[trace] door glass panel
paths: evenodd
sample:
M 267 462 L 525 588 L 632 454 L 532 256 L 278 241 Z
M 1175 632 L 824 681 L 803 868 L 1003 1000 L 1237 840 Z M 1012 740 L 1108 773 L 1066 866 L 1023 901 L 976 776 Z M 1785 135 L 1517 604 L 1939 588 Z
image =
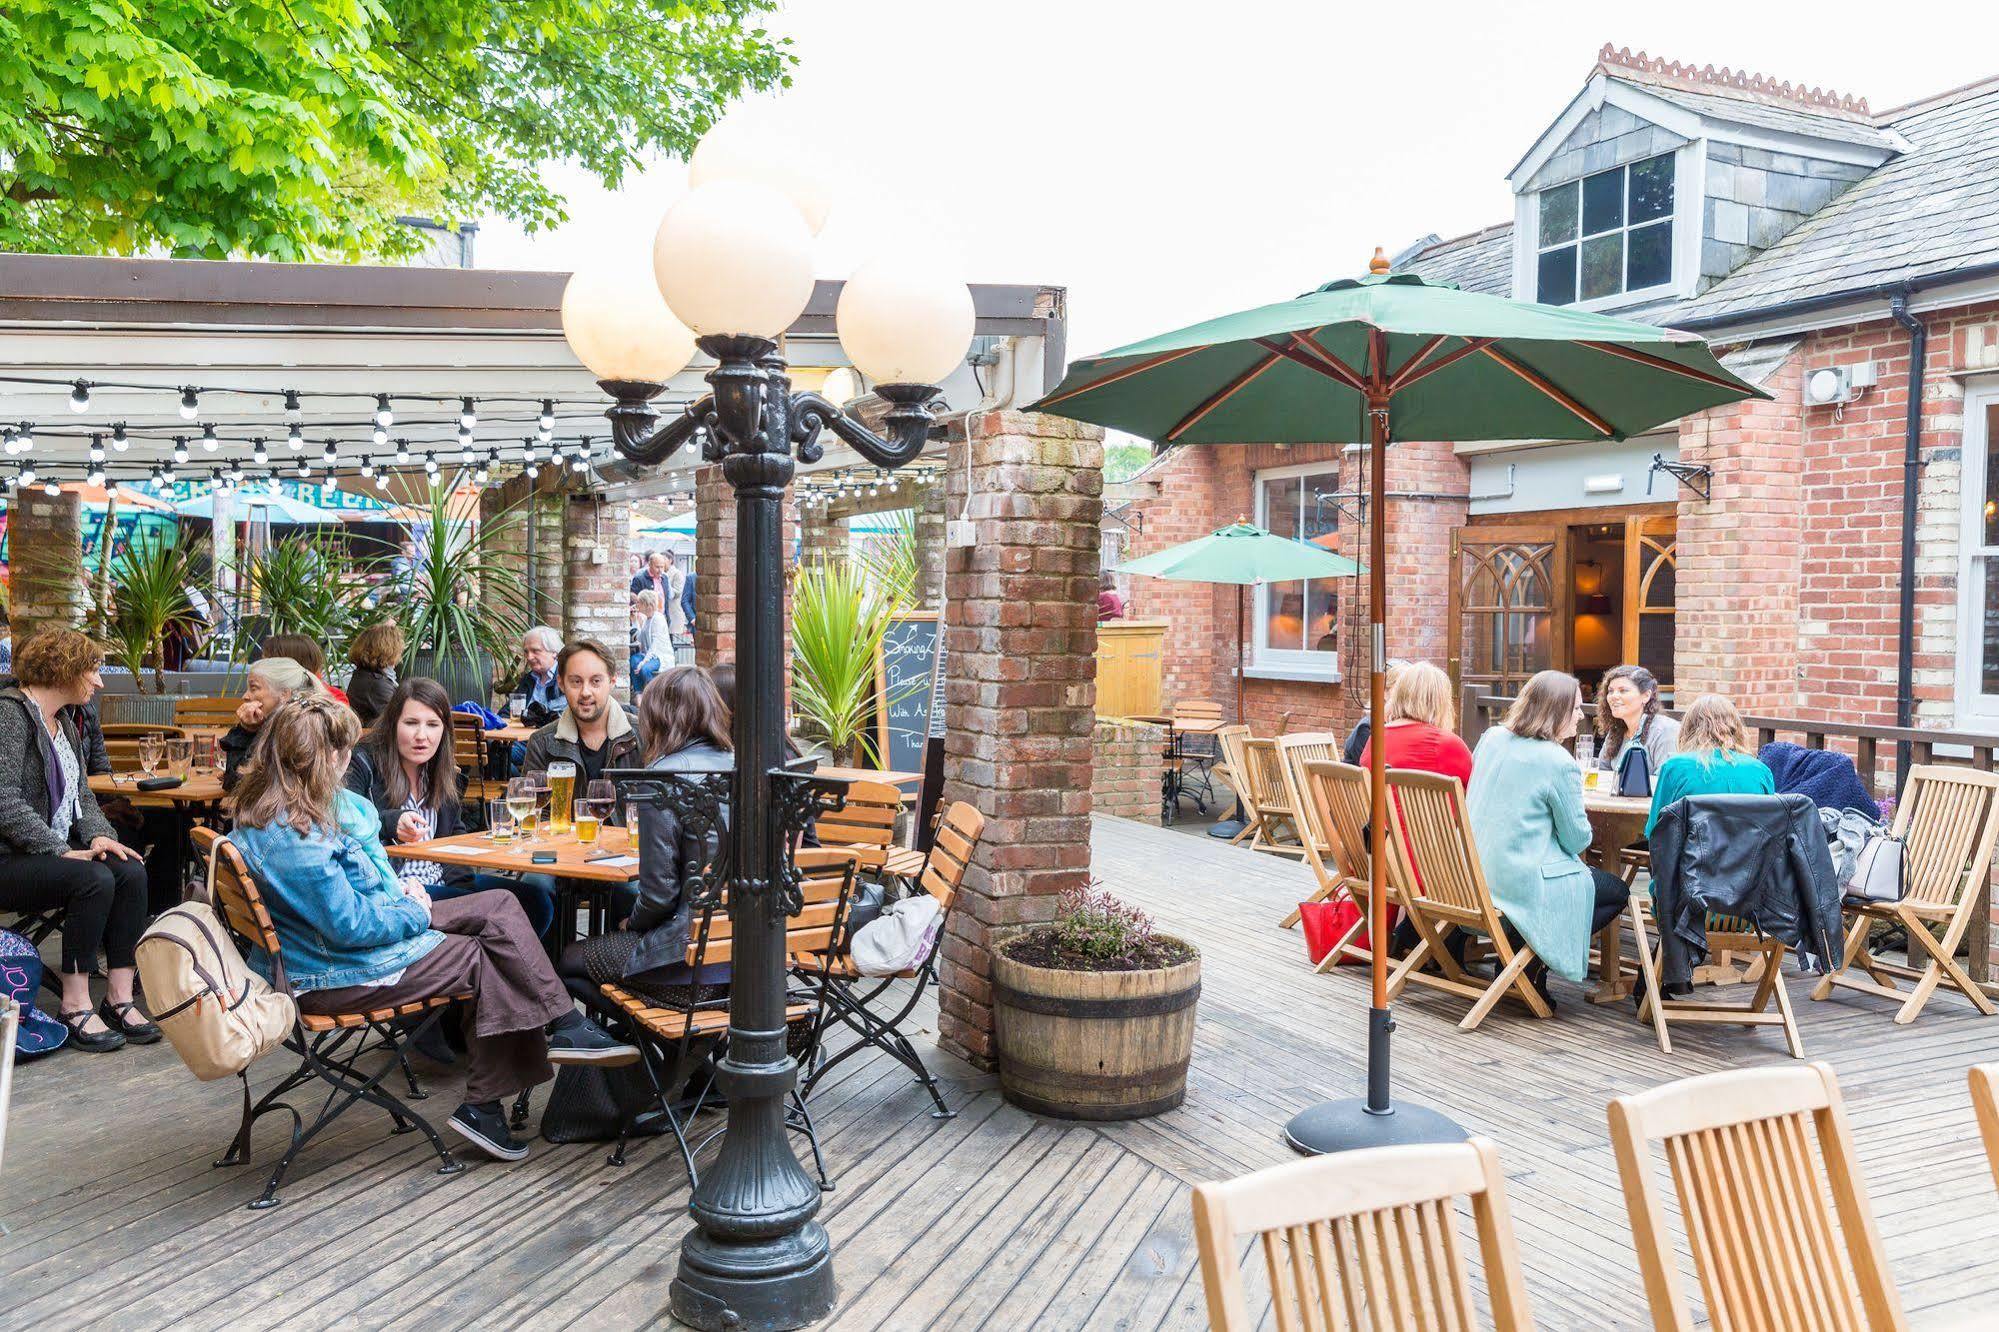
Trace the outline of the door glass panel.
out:
M 1553 589 L 1550 566 L 1554 550 L 1551 543 L 1524 542 L 1461 546 L 1463 559 L 1459 571 L 1460 681 L 1502 695 L 1513 694 L 1534 672 L 1551 667 L 1555 658 Z

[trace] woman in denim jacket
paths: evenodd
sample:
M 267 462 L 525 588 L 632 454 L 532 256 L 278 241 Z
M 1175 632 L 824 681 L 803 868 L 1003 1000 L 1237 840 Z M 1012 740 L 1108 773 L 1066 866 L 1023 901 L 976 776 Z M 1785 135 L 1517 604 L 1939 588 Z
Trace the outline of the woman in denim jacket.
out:
M 510 1132 L 500 1102 L 553 1076 L 552 1063 L 628 1064 L 638 1055 L 577 1014 L 513 896 L 485 891 L 434 903 L 420 886 L 399 879 L 380 842 L 377 810 L 340 784 L 361 728 L 350 709 L 326 697 L 304 697 L 286 703 L 264 721 L 258 744 L 237 788 L 237 827 L 230 837 L 254 874 L 281 943 L 286 976 L 302 1012 L 329 1015 L 388 1008 L 441 995 L 471 993 L 464 1022 L 469 1068 L 464 1101 L 451 1116 L 449 1126 L 493 1157 L 518 1161 L 528 1150 Z M 270 977 L 272 959 L 257 950 L 249 962 Z

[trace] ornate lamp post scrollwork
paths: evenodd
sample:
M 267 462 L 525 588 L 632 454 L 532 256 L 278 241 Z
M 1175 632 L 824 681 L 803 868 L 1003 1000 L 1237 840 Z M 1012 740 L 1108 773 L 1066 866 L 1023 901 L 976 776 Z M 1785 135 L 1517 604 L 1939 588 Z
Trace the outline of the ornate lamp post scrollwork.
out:
M 782 1110 L 798 1072 L 785 1047 L 786 915 L 797 908 L 797 877 L 789 852 L 804 824 L 838 797 L 837 787 L 786 763 L 783 599 L 785 555 L 780 505 L 799 463 L 818 462 L 827 432 L 879 467 L 894 468 L 917 457 L 930 435 L 941 380 L 961 362 L 973 330 L 973 306 L 965 284 L 904 255 L 863 266 L 847 281 L 836 312 L 836 327 L 850 357 L 891 406 L 879 435 L 816 392 L 794 391 L 777 340 L 802 312 L 811 293 L 809 216 L 823 220 L 823 201 L 796 173 L 731 133 L 726 152 L 697 153 L 696 186 L 665 216 L 654 245 L 654 285 L 626 271 L 579 272 L 564 295 L 563 320 L 569 343 L 614 401 L 607 413 L 619 453 L 642 464 L 659 464 L 698 439 L 701 459 L 720 466 L 736 498 L 737 708 L 732 722 L 736 769 L 721 780 L 643 782 L 643 798 L 710 819 L 726 785 L 729 804 L 716 876 L 726 890 L 734 937 L 728 1044 L 716 1080 L 730 1103 L 719 1159 L 701 1174 L 670 1300 L 675 1317 L 707 1330 L 791 1329 L 831 1311 L 835 1287 L 817 1186 L 793 1155 Z M 653 402 L 697 347 L 717 362 L 705 377 L 710 391 L 663 425 Z

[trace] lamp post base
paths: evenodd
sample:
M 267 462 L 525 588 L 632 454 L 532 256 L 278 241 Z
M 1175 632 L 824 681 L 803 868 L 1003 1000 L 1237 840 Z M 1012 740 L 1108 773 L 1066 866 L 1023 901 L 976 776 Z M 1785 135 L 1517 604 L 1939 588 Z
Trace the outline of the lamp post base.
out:
M 672 1316 L 705 1332 L 788 1332 L 815 1322 L 832 1312 L 836 1296 L 828 1235 L 819 1223 L 810 1221 L 796 1231 L 764 1241 L 720 1244 L 698 1228 L 684 1239 L 678 1273 L 669 1288 Z
M 1460 1126 L 1440 1113 L 1415 1104 L 1393 1104 L 1385 1111 L 1371 1111 L 1363 1098 L 1329 1101 L 1302 1111 L 1286 1124 L 1283 1135 L 1286 1143 L 1301 1154 L 1316 1155 L 1362 1148 L 1433 1143 L 1463 1142 L 1470 1135 Z

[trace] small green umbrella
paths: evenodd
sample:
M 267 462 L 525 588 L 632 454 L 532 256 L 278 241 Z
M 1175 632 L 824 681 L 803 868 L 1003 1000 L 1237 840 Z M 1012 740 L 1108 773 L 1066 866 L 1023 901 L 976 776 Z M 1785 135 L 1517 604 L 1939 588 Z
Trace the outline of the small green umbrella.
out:
M 1700 410 L 1767 394 L 1726 371 L 1699 336 L 1569 308 L 1513 301 L 1389 272 L 1389 260 L 1377 249 L 1366 278 L 1338 280 L 1292 300 L 1221 317 L 1077 362 L 1055 389 L 1029 408 L 1132 432 L 1158 444 L 1365 443 L 1369 449 L 1370 718 L 1374 735 L 1384 734 L 1386 643 L 1386 526 L 1384 454 L 1391 440 L 1619 440 Z M 1370 765 L 1372 998 L 1368 1032 L 1368 1083 L 1365 1101 L 1332 1102 L 1303 1111 L 1286 1127 L 1286 1137 L 1302 1152 L 1464 1136 L 1461 1129 L 1433 1111 L 1394 1105 L 1390 1097 L 1384 866 L 1387 858 L 1385 745 L 1375 744 Z
M 1243 676 L 1245 605 L 1247 586 L 1358 574 L 1360 566 L 1348 558 L 1308 542 L 1279 536 L 1241 520 L 1209 535 L 1117 566 L 1120 572 L 1185 581 L 1238 585 L 1236 719 L 1243 721 Z

